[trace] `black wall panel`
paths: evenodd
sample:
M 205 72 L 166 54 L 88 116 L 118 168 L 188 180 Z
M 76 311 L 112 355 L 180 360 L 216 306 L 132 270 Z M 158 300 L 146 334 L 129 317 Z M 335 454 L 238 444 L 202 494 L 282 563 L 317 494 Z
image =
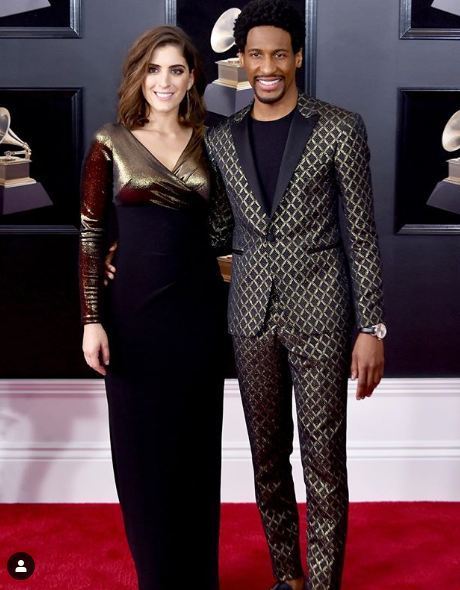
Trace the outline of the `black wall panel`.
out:
M 318 97 L 361 113 L 368 127 L 376 201 L 376 213 L 383 254 L 389 336 L 387 342 L 388 376 L 458 376 L 460 372 L 460 236 L 400 235 L 395 234 L 395 187 L 398 88 L 460 88 L 458 65 L 460 58 L 460 40 L 399 40 L 399 2 L 383 2 L 379 0 L 321 0 L 318 4 L 318 52 L 316 88 Z M 8 235 L 0 235 L 0 378 L 89 377 L 81 359 L 76 268 L 77 237 L 70 235 Z M 82 0 L 82 39 L 0 39 L 1 70 L 0 87 L 60 87 L 83 88 L 82 131 L 84 149 L 97 127 L 114 118 L 121 62 L 130 44 L 143 30 L 165 21 L 164 0 Z
M 367 126 L 372 157 L 371 162 L 375 191 L 376 216 L 383 256 L 387 318 L 389 333 L 386 346 L 387 376 L 408 376 L 443 377 L 460 375 L 460 235 L 399 235 L 395 233 L 395 204 L 398 108 L 398 88 L 460 88 L 459 68 L 460 40 L 399 40 L 399 1 L 385 2 L 378 0 L 320 0 L 318 9 L 317 97 L 362 113 Z M 452 156 L 445 152 L 446 160 Z

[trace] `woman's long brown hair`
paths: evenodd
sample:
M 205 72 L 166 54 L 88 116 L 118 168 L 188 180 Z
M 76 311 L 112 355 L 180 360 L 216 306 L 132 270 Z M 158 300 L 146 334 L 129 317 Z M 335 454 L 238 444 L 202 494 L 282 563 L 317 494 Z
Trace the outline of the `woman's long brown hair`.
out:
M 179 107 L 179 117 L 182 124 L 191 126 L 202 132 L 206 113 L 204 102 L 202 97 L 205 87 L 204 75 L 199 54 L 188 36 L 179 27 L 164 25 L 147 31 L 138 38 L 130 49 L 123 66 L 123 78 L 119 89 L 118 122 L 130 129 L 141 127 L 148 123 L 149 106 L 143 95 L 142 88 L 144 80 L 148 72 L 148 68 L 153 52 L 159 47 L 167 45 L 175 45 L 180 48 L 190 71 L 194 73 L 194 83 L 188 94 L 188 101 L 186 94 Z

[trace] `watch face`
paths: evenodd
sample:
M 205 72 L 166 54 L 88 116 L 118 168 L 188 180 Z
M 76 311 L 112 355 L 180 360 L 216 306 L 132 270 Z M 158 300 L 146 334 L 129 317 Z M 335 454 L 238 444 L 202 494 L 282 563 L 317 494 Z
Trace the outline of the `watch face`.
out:
M 381 323 L 375 326 L 375 335 L 378 337 L 376 338 L 382 339 L 386 337 L 387 331 L 385 324 Z

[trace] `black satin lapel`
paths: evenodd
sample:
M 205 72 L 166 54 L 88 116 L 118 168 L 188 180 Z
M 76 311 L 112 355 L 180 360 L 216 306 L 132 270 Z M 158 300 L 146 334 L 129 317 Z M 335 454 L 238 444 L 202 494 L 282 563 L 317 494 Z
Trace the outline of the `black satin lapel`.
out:
M 239 122 L 233 122 L 231 125 L 231 130 L 235 146 L 242 170 L 247 179 L 250 189 L 259 203 L 264 213 L 267 214 L 265 208 L 264 202 L 251 147 L 249 132 L 249 119 L 250 115 L 249 113 Z
M 271 215 L 272 217 L 281 200 L 292 177 L 306 146 L 307 143 L 319 118 L 319 114 L 314 114 L 308 117 L 304 117 L 296 108 L 290 127 L 281 163 L 272 208 Z

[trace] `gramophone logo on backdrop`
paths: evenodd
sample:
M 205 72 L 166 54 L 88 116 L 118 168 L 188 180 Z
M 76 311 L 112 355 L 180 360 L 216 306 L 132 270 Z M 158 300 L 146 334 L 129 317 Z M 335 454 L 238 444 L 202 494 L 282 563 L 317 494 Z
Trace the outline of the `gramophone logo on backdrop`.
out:
M 430 197 L 427 204 L 434 207 L 460 214 L 460 157 L 447 160 L 448 164 L 449 176 L 437 184 Z M 445 150 L 449 152 L 460 150 L 460 109 L 450 118 L 445 127 L 442 136 L 442 145 Z
M 231 115 L 251 102 L 253 97 L 253 92 L 247 78 L 245 71 L 239 64 L 239 59 L 237 57 L 216 61 L 218 68 L 218 79 L 207 85 L 204 96 L 207 107 L 209 111 L 225 116 Z M 225 11 L 217 20 L 212 30 L 210 41 L 211 47 L 215 53 L 224 53 L 236 44 L 233 35 L 234 22 L 242 10 L 238 8 L 232 8 Z
M 18 146 L 22 149 L 13 151 L 7 150 L 0 157 L 0 215 L 4 215 L 48 206 L 53 204 L 47 193 L 41 184 L 34 179 L 30 177 L 31 150 L 28 144 L 20 139 L 12 130 L 10 126 L 11 120 L 10 112 L 5 107 L 0 107 L 0 144 Z

